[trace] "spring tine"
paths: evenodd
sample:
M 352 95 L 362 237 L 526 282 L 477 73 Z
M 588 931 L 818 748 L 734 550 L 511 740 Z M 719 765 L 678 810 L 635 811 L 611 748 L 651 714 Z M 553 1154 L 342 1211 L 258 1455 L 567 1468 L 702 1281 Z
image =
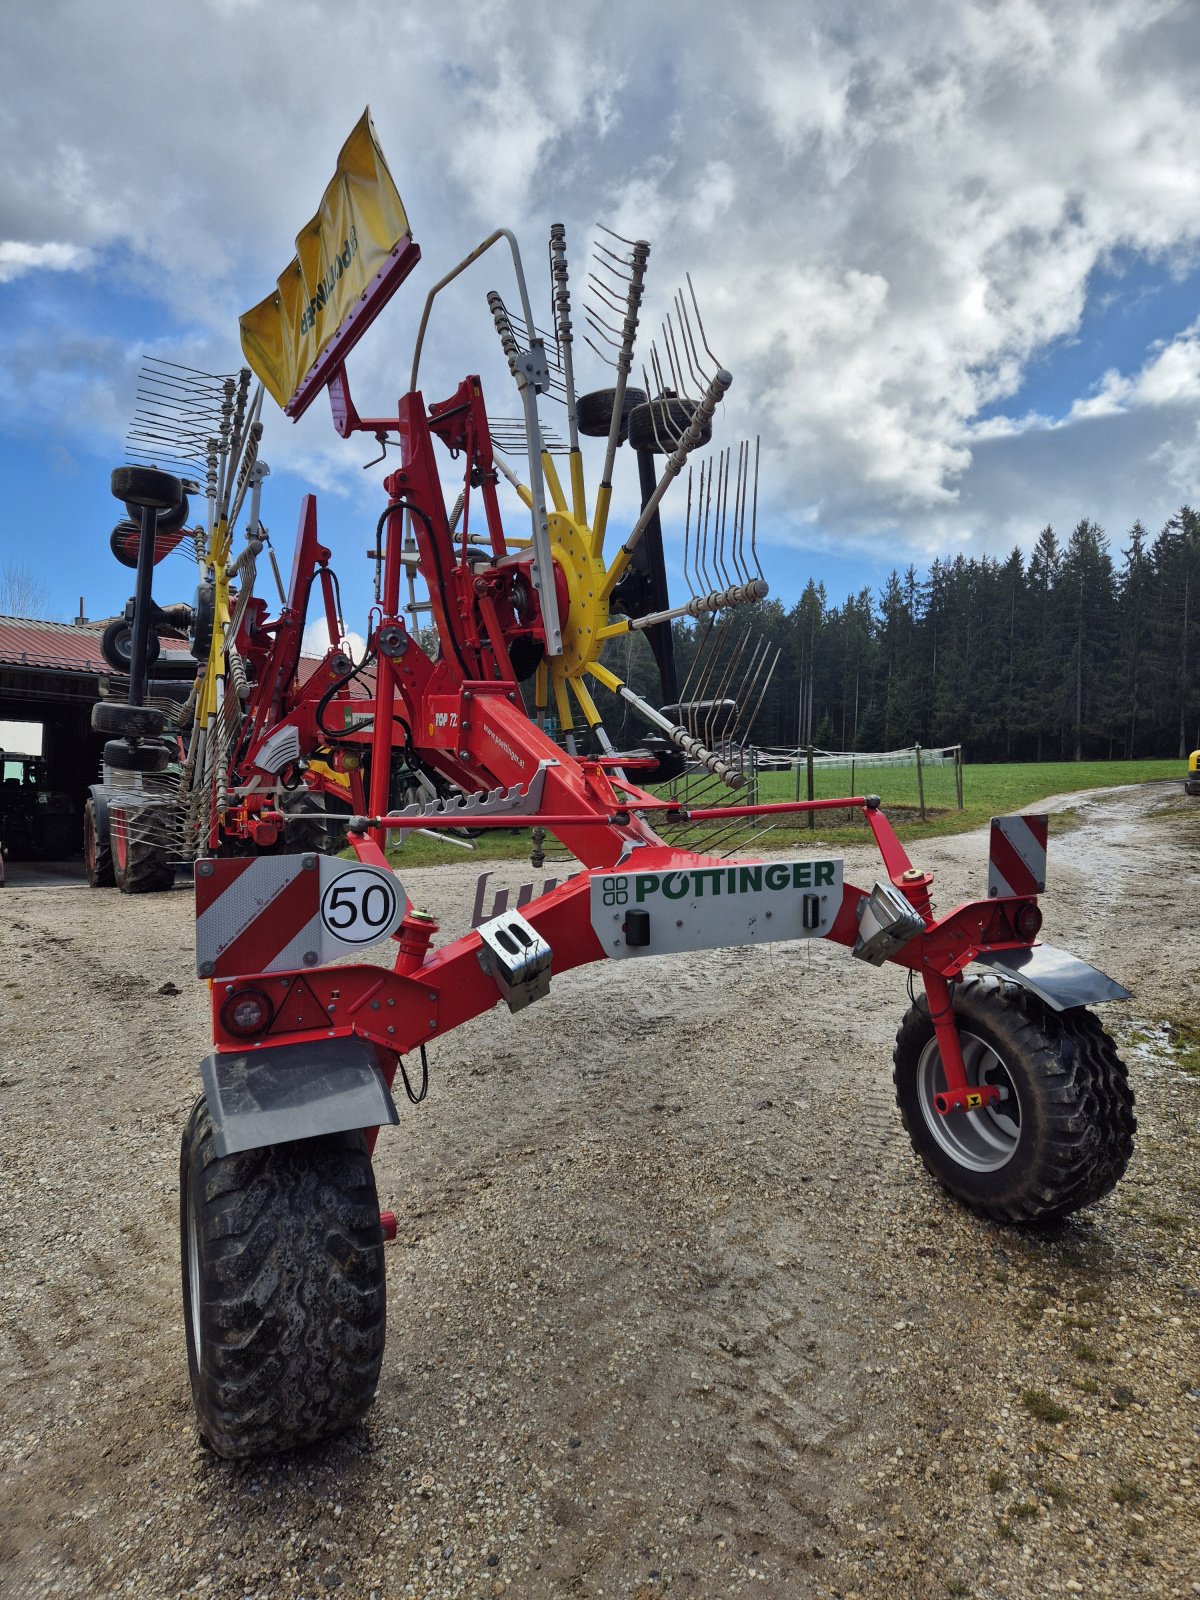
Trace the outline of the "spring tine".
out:
M 570 308 L 569 277 L 564 224 L 556 223 L 551 228 L 549 245 L 556 346 L 562 370 L 564 395 L 568 417 L 568 447 L 573 454 L 579 450 L 579 439 L 577 417 L 577 400 L 573 372 L 572 330 Z
M 691 469 L 689 467 L 687 486 L 683 556 L 683 569 L 685 582 L 688 586 L 691 593 L 695 592 L 691 586 L 688 563 L 691 531 L 692 496 L 693 485 Z
M 755 577 L 759 578 L 763 576 L 761 564 L 758 559 L 756 547 L 756 522 L 760 447 L 761 439 L 756 434 L 754 458 L 753 490 L 751 505 L 751 533 L 750 558 L 753 565 L 753 572 Z
M 734 508 L 730 554 L 739 583 L 745 583 L 749 578 L 742 561 L 742 547 L 744 532 L 745 493 L 746 485 L 746 467 L 748 447 L 747 441 L 740 440 L 739 447 L 734 499 Z
M 693 378 L 702 393 L 710 380 L 699 357 L 683 297 L 679 290 L 676 295 L 675 304 L 679 315 L 682 331 L 682 341 L 688 360 L 689 367 Z
M 717 503 L 714 520 L 713 558 L 716 577 L 714 587 L 725 588 L 729 586 L 722 559 L 726 525 L 728 490 L 728 451 L 724 448 L 718 455 L 716 466 L 718 485 Z
M 675 328 L 672 320 L 669 315 L 663 325 L 664 338 L 667 344 L 673 379 L 673 384 L 678 395 L 684 398 L 691 399 L 683 364 L 680 360 Z

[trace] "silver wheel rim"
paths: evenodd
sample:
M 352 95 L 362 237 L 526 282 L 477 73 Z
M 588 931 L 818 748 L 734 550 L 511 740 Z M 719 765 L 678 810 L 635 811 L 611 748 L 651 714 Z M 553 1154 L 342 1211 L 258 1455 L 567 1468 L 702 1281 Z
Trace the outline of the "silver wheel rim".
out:
M 187 1236 L 188 1262 L 187 1261 L 190 1306 L 190 1321 L 193 1347 L 198 1370 L 201 1365 L 200 1292 L 198 1256 L 198 1238 L 194 1210 L 189 1197 Z
M 935 1142 L 956 1164 L 975 1172 L 992 1172 L 1009 1163 L 1020 1141 L 1021 1105 L 1013 1080 L 996 1051 L 977 1035 L 959 1031 L 967 1085 L 974 1088 L 989 1085 L 1000 1089 L 1004 1097 L 997 1106 L 970 1112 L 954 1112 L 943 1117 L 936 1109 L 935 1096 L 947 1088 L 937 1037 L 931 1039 L 922 1052 L 917 1065 L 916 1090 L 921 1113 Z

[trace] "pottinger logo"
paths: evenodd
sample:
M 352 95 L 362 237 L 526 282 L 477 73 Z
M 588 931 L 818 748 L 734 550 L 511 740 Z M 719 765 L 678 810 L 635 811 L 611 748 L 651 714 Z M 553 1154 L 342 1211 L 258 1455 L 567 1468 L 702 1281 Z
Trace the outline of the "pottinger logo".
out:
M 764 891 L 808 890 L 835 886 L 837 861 L 802 861 L 764 865 L 691 869 L 660 874 L 642 873 L 636 875 L 604 877 L 601 884 L 602 901 L 605 906 L 622 906 L 628 904 L 631 891 L 637 905 L 658 896 L 673 900 L 727 897 Z
M 315 325 L 318 315 L 323 312 L 337 282 L 348 268 L 357 252 L 356 228 L 352 225 L 340 251 L 334 256 L 301 317 L 300 334 L 307 334 Z

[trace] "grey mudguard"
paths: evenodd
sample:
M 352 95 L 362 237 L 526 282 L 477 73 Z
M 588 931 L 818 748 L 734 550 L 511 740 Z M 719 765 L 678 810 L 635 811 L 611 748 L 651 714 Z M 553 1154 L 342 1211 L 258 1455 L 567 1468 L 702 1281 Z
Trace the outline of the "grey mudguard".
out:
M 214 1147 L 218 1156 L 335 1132 L 399 1123 L 398 1113 L 381 1072 L 374 1046 L 353 1036 L 272 1046 L 237 1053 L 209 1054 L 200 1066 L 214 1132 Z
M 1040 944 L 1028 949 L 998 951 L 976 958 L 976 963 L 1022 984 L 1053 1008 L 1060 1011 L 1078 1006 L 1131 998 L 1129 991 L 1086 962 L 1052 945 Z

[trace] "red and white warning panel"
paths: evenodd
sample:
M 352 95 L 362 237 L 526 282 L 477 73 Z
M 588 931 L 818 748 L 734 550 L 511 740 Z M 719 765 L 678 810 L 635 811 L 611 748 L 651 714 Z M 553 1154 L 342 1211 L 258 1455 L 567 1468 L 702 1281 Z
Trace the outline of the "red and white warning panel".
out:
M 398 929 L 409 905 L 399 878 L 381 868 L 312 854 L 294 856 L 199 860 L 195 866 L 197 975 L 202 978 L 219 978 L 314 967 L 388 937 Z
M 989 858 L 988 897 L 1030 896 L 1043 892 L 1045 888 L 1048 829 L 1048 817 L 1044 813 L 993 818 L 991 822 Z

